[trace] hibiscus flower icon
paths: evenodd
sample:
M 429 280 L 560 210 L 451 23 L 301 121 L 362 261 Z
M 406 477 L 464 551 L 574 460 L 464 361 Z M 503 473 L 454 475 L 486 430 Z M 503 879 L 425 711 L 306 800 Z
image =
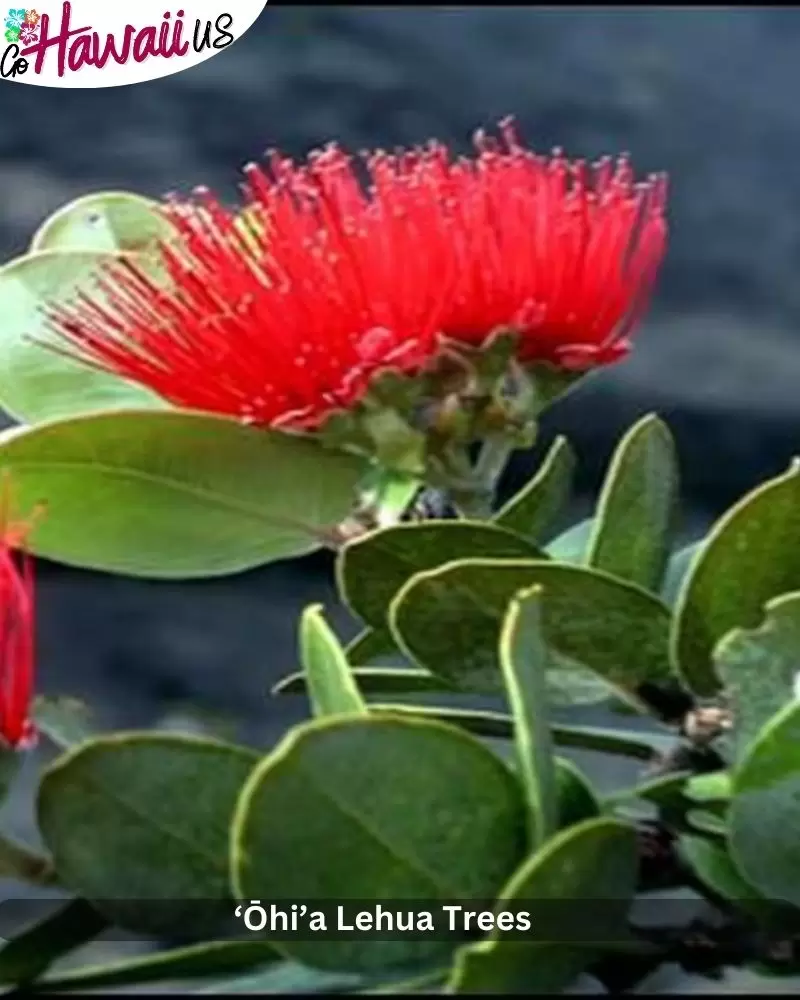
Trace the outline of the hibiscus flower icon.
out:
M 17 42 L 19 38 L 20 31 L 18 27 L 12 28 L 7 28 L 5 32 L 5 38 L 7 42 L 12 43 Z
M 32 28 L 36 28 L 42 16 L 34 9 L 30 9 L 25 12 L 25 25 L 29 26 Z
M 38 40 L 38 33 L 36 28 L 26 24 L 19 29 L 19 37 L 21 42 L 26 45 L 30 45 L 36 43 Z
M 25 22 L 26 13 L 26 9 L 12 9 L 14 8 L 8 10 L 8 15 L 5 23 L 7 28 L 11 31 L 15 30 L 18 32 L 19 30 Z

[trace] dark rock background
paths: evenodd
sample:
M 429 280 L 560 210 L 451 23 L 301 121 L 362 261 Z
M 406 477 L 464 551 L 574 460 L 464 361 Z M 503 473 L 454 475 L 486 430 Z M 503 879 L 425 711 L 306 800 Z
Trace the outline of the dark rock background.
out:
M 528 140 L 542 150 L 558 144 L 577 157 L 630 150 L 638 171 L 667 170 L 671 177 L 671 245 L 653 305 L 632 360 L 599 376 L 551 414 L 547 430 L 567 430 L 585 461 L 582 489 L 594 488 L 615 439 L 637 415 L 657 408 L 672 424 L 682 451 L 689 529 L 721 510 L 743 491 L 788 465 L 800 424 L 800 101 L 800 10 L 755 8 L 639 9 L 432 8 L 296 7 L 270 4 L 257 24 L 236 44 L 200 67 L 163 80 L 120 89 L 61 91 L 4 82 L 0 87 L 0 251 L 5 259 L 22 251 L 38 222 L 70 198 L 100 189 L 130 189 L 154 196 L 203 182 L 232 195 L 239 166 L 271 145 L 297 155 L 333 138 L 350 147 L 408 144 L 436 136 L 464 149 L 472 131 L 513 112 Z M 293 665 L 296 614 L 307 601 L 331 599 L 328 559 L 316 557 L 220 581 L 182 585 L 134 581 L 41 565 L 40 614 L 42 687 L 49 693 L 66 692 L 88 699 L 106 724 L 151 725 L 192 698 L 243 723 L 251 737 L 268 741 L 304 709 L 265 699 L 268 684 Z M 91 497 L 87 497 L 87 530 L 91 530 Z M 519 465 L 505 486 L 520 481 Z

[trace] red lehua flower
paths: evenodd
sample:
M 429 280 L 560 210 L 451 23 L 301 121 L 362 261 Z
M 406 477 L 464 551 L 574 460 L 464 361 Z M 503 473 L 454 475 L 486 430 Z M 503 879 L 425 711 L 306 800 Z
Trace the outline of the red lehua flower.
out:
M 29 716 L 33 694 L 34 676 L 34 645 L 35 613 L 33 563 L 32 558 L 25 552 L 14 552 L 23 542 L 30 525 L 9 524 L 7 520 L 8 492 L 7 482 L 3 484 L 2 507 L 0 514 L 0 737 L 11 749 L 25 749 L 35 744 L 37 736 L 35 728 Z
M 449 239 L 434 192 L 428 191 L 424 165 L 412 157 L 376 155 L 370 159 L 371 187 L 364 191 L 347 156 L 334 146 L 312 154 L 302 167 L 272 153 L 268 173 L 253 164 L 245 168 L 247 212 L 241 216 L 227 210 L 205 189 L 198 189 L 193 203 L 170 198 L 170 213 L 182 238 L 162 251 L 172 287 L 156 283 L 131 261 L 115 261 L 97 278 L 97 295 L 81 291 L 73 304 L 50 311 L 51 323 L 85 362 L 147 386 L 178 406 L 230 415 L 261 425 L 314 428 L 332 409 L 351 406 L 363 396 L 372 373 L 385 367 L 415 371 L 431 356 L 454 271 Z
M 626 157 L 602 160 L 589 169 L 583 161 L 568 162 L 558 150 L 548 159 L 523 148 L 517 138 L 510 119 L 501 124 L 501 142 L 478 133 L 475 140 L 477 157 L 449 164 L 443 148 L 436 151 L 444 184 L 446 180 L 454 221 L 455 250 L 461 282 L 443 319 L 443 331 L 451 338 L 479 345 L 491 331 L 501 327 L 515 328 L 521 335 L 520 356 L 522 361 L 547 361 L 578 370 L 614 362 L 629 351 L 628 335 L 645 306 L 666 246 L 667 227 L 665 218 L 666 178 L 657 174 L 636 186 Z
M 557 153 L 548 159 L 522 148 L 508 121 L 501 126 L 503 142 L 476 136 L 476 157 L 453 160 L 441 143 L 392 155 L 378 152 L 366 157 L 367 189 L 360 184 L 348 157 L 335 146 L 313 153 L 301 167 L 272 153 L 268 173 L 250 164 L 244 186 L 248 210 L 243 217 L 226 210 L 206 189 L 198 189 L 194 203 L 171 198 L 170 213 L 182 239 L 162 249 L 171 287 L 158 285 L 130 260 L 112 264 L 97 281 L 99 297 L 80 292 L 75 303 L 51 312 L 54 327 L 85 362 L 144 385 L 179 406 L 225 414 L 263 425 L 314 428 L 331 409 L 351 406 L 363 396 L 372 373 L 387 366 L 415 372 L 436 350 L 437 334 L 479 345 L 496 329 L 510 326 L 521 333 L 521 361 L 544 360 L 581 370 L 615 361 L 628 351 L 627 336 L 645 304 L 666 245 L 665 180 L 660 176 L 635 186 L 627 159 L 601 161 L 590 169 Z

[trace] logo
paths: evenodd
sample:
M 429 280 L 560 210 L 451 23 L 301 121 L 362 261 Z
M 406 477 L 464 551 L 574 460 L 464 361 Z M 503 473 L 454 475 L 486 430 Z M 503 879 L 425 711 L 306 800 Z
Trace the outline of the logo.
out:
M 0 79 L 57 88 L 94 88 L 123 86 L 164 77 L 195 66 L 227 48 L 253 25 L 267 5 L 265 0 L 178 0 L 170 7 L 169 0 L 141 0 L 134 5 L 110 3 L 106 0 L 65 0 L 60 5 L 49 0 L 40 8 L 8 8 L 0 41 Z

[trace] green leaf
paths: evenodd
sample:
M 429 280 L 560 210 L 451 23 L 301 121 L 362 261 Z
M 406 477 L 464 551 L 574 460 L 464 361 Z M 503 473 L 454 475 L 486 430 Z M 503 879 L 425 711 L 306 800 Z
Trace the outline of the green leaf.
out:
M 586 565 L 588 556 L 588 549 L 594 529 L 594 519 L 590 518 L 578 523 L 560 535 L 545 546 L 545 551 L 554 561 Z
M 780 709 L 795 698 L 796 679 L 800 674 L 800 592 L 784 595 L 769 602 L 765 609 L 765 621 L 756 629 L 737 629 L 728 634 L 717 646 L 714 655 L 716 673 L 724 684 L 735 722 L 734 737 L 734 759 L 741 760 L 765 723 Z
M 38 987 L 49 992 L 94 989 L 109 989 L 181 979 L 204 978 L 256 967 L 274 967 L 275 963 L 282 961 L 282 956 L 264 941 L 209 941 L 203 943 L 117 961 L 102 965 L 84 967 L 44 978 Z M 265 970 L 252 976 L 265 975 Z
M 726 816 L 707 808 L 691 810 L 686 814 L 686 820 L 690 828 L 712 837 L 717 837 L 723 840 L 727 839 L 729 832 L 729 825 Z
M 372 487 L 362 492 L 362 500 L 375 511 L 378 526 L 385 527 L 396 524 L 402 517 L 424 484 L 420 477 L 398 472 L 391 469 L 375 468 L 369 481 Z
M 492 899 L 524 853 L 524 808 L 519 787 L 508 769 L 480 742 L 459 730 L 436 722 L 371 714 L 365 717 L 318 720 L 295 728 L 253 773 L 240 797 L 233 825 L 232 869 L 235 895 L 241 900 L 305 900 L 311 910 L 333 900 L 359 900 L 359 905 L 390 900 L 399 909 L 403 900 Z M 368 935 L 351 941 L 322 935 L 316 941 L 284 940 L 279 945 L 289 956 L 315 967 L 365 972 L 432 962 L 450 953 L 456 942 L 405 939 L 377 940 Z
M 800 589 L 800 546 L 796 543 L 800 532 L 800 461 L 795 460 L 785 474 L 764 484 L 746 496 L 715 524 L 685 580 L 677 602 L 671 641 L 673 661 L 687 684 L 698 696 L 713 696 L 721 686 L 713 665 L 713 651 L 718 641 L 734 628 L 753 628 L 759 626 L 765 604 L 778 596 Z
M 20 422 L 34 423 L 100 411 L 132 407 L 165 410 L 169 405 L 148 390 L 111 374 L 105 373 L 44 347 L 42 343 L 53 344 L 63 350 L 65 345 L 50 329 L 41 307 L 72 299 L 79 285 L 86 285 L 110 257 L 106 252 L 44 250 L 18 258 L 0 268 L 0 302 L 3 306 L 0 327 L 0 406 Z
M 639 703 L 635 688 L 644 680 L 672 679 L 667 650 L 669 612 L 659 600 L 640 588 L 595 570 L 532 560 L 467 559 L 417 575 L 402 588 L 391 604 L 390 625 L 401 650 L 419 665 L 466 689 L 488 693 L 498 692 L 500 678 L 497 652 L 500 629 L 508 602 L 521 589 L 538 584 L 544 588 L 544 629 L 548 646 L 561 663 L 592 669 L 633 703 Z
M 575 454 L 566 437 L 559 436 L 554 441 L 546 457 L 532 479 L 494 515 L 493 521 L 499 526 L 514 532 L 536 544 L 541 544 L 569 499 L 577 462 Z
M 366 628 L 350 642 L 346 648 L 347 657 L 352 666 L 365 665 L 376 659 L 396 653 L 396 644 L 393 637 L 386 627 L 379 629 Z
M 158 203 L 131 193 L 114 191 L 97 193 L 81 197 L 65 205 L 47 219 L 34 235 L 29 252 L 48 250 L 77 250 L 139 252 L 151 249 L 161 241 L 175 236 L 175 229 L 167 219 Z
M 764 897 L 742 877 L 732 860 L 727 846 L 699 836 L 681 835 L 678 839 L 678 849 L 680 854 L 701 881 L 713 892 L 724 899 L 737 902 L 742 908 L 752 912 L 766 914 L 772 908 Z
M 52 697 L 36 696 L 33 707 L 33 718 L 37 729 L 60 750 L 66 750 L 95 736 L 97 731 L 92 727 L 91 714 L 87 706 L 77 699 L 63 696 Z
M 396 525 L 390 528 L 373 532 L 344 546 L 337 559 L 336 576 L 339 593 L 348 607 L 366 623 L 377 629 L 385 628 L 390 603 L 402 586 L 419 572 L 435 568 L 467 554 L 471 557 L 537 559 L 543 557 L 535 546 L 509 531 L 491 525 L 465 521 L 429 521 L 421 523 Z
M 38 819 L 43 838 L 52 854 L 60 883 L 89 900 L 115 924 L 140 933 L 197 935 L 218 932 L 221 918 L 232 919 L 233 907 L 228 884 L 229 823 L 240 790 L 258 758 L 248 750 L 210 740 L 172 734 L 116 734 L 95 739 L 60 757 L 43 775 L 38 796 Z
M 514 734 L 519 774 L 527 803 L 531 845 L 537 847 L 546 841 L 558 827 L 557 780 L 552 736 L 549 728 L 546 683 L 549 653 L 542 629 L 541 586 L 520 592 L 510 603 L 500 635 L 499 659 L 506 691 L 514 723 Z
M 798 914 L 796 909 L 767 899 L 744 879 L 732 860 L 729 848 L 725 841 L 716 841 L 701 836 L 681 835 L 678 841 L 678 850 L 685 863 L 689 865 L 699 880 L 713 893 L 736 904 L 739 909 L 754 917 L 764 927 L 783 938 L 789 937 L 798 925 Z
M 366 713 L 367 709 L 352 673 L 344 651 L 335 634 L 325 620 L 321 605 L 314 605 L 305 609 L 301 618 L 300 631 L 301 660 L 308 682 L 309 697 L 316 716 Z
M 800 703 L 794 701 L 776 714 L 764 727 L 735 772 L 733 792 L 729 815 L 730 845 L 733 861 L 745 879 L 769 899 L 785 901 L 800 907 L 800 753 Z
M 352 676 L 359 690 L 365 695 L 388 694 L 400 694 L 438 692 L 453 692 L 453 687 L 441 679 L 425 670 L 398 667 L 374 668 L 353 668 Z M 308 687 L 308 682 L 304 673 L 298 672 L 285 677 L 272 688 L 272 695 L 304 693 Z
M 540 994 L 562 992 L 603 950 L 604 941 L 614 942 L 625 935 L 626 916 L 636 888 L 638 862 L 635 829 L 614 819 L 596 818 L 570 828 L 554 837 L 521 867 L 501 894 L 495 912 L 527 912 L 532 936 L 526 941 L 519 938 L 519 931 L 494 930 L 488 940 L 466 947 L 457 955 L 450 986 L 454 993 Z M 602 926 L 598 926 L 598 915 L 602 915 Z
M 651 414 L 636 423 L 622 439 L 613 456 L 606 475 L 593 524 L 594 528 L 588 551 L 588 563 L 613 575 L 636 583 L 646 589 L 657 591 L 663 577 L 669 555 L 678 499 L 678 472 L 674 441 L 669 430 L 657 416 Z
M 730 773 L 726 771 L 718 771 L 709 773 L 693 775 L 686 784 L 686 796 L 696 802 L 705 803 L 728 802 L 732 794 L 732 786 Z
M 193 413 L 134 411 L 91 415 L 20 430 L 0 442 L 0 470 L 7 469 L 13 477 L 15 506 L 22 514 L 44 500 L 48 510 L 37 521 L 29 538 L 32 552 L 65 564 L 136 576 L 183 579 L 234 573 L 278 559 L 300 555 L 319 547 L 326 528 L 348 514 L 361 464 L 350 456 L 325 451 L 312 440 L 243 426 L 229 419 Z
M 0 984 L 7 985 L 28 984 L 43 974 L 54 962 L 91 941 L 103 932 L 108 926 L 108 920 L 82 899 L 75 899 L 59 907 L 57 911 L 23 931 L 0 947 Z
M 452 994 L 529 995 L 556 995 L 562 993 L 596 957 L 596 953 L 588 949 L 580 950 L 559 944 L 539 945 L 518 940 L 498 941 L 491 939 L 465 949 L 457 955 L 447 992 Z

